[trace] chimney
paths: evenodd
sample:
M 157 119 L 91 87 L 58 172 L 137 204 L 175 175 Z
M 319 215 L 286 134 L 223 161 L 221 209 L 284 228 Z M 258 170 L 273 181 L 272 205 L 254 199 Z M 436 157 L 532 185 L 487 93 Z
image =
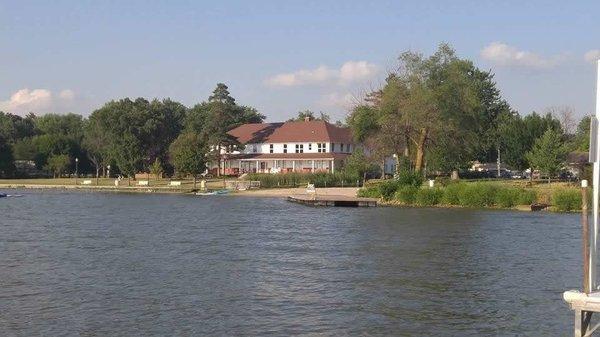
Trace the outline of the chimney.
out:
M 304 119 L 305 122 L 309 122 L 311 120 L 310 116 L 306 116 Z

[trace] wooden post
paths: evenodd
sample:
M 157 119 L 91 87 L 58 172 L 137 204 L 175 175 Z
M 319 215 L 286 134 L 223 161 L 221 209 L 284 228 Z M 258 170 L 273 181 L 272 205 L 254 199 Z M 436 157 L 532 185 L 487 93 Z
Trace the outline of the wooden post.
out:
M 590 267 L 590 238 L 589 233 L 588 210 L 588 184 L 587 180 L 582 180 L 581 184 L 582 202 L 581 214 L 582 230 L 582 241 L 583 263 L 583 289 L 586 294 L 591 292 Z

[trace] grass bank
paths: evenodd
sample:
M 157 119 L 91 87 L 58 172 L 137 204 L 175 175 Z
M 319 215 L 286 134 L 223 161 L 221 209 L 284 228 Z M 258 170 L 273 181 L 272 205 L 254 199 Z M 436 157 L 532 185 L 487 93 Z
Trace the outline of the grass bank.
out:
M 581 210 L 582 198 L 580 189 L 575 184 L 563 183 L 555 183 L 549 184 L 545 183 L 533 184 L 523 181 L 507 181 L 485 182 L 480 181 L 464 182 L 449 182 L 442 184 L 438 183 L 431 187 L 413 183 L 404 183 L 394 180 L 388 180 L 371 183 L 360 189 L 356 195 L 363 197 L 380 198 L 383 204 L 390 205 L 426 207 L 454 207 L 508 209 L 529 209 L 532 204 L 544 204 L 549 205 L 549 210 L 559 212 L 575 212 Z

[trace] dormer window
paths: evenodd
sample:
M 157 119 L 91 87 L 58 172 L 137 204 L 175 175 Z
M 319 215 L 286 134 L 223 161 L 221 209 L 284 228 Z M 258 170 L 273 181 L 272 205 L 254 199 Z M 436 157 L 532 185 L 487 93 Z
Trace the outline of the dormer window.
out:
M 326 148 L 325 143 L 317 143 L 317 152 L 320 153 L 324 153 L 326 152 Z
M 284 144 L 283 147 L 283 153 L 287 153 L 287 144 Z
M 303 144 L 296 144 L 295 147 L 295 152 L 298 153 L 303 153 Z
M 312 143 L 308 143 L 308 150 L 311 151 L 312 149 Z
M 256 153 L 257 151 L 257 145 L 255 144 L 253 144 L 252 149 L 253 153 Z
M 330 146 L 330 152 L 335 152 L 335 143 L 331 143 Z
M 270 144 L 269 147 L 269 153 L 274 153 L 274 144 Z

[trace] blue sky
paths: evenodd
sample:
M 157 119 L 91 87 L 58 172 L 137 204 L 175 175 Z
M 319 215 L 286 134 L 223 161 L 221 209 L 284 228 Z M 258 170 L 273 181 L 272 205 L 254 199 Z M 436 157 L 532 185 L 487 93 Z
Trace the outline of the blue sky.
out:
M 596 1 L 487 1 L 260 1 L 52 1 L 0 1 L 0 110 L 22 114 L 26 112 L 73 112 L 87 115 L 107 101 L 124 97 L 171 98 L 189 106 L 206 99 L 217 82 L 225 82 L 239 103 L 256 107 L 272 121 L 288 118 L 304 108 L 329 113 L 336 119 L 344 119 L 349 107 L 369 91 L 380 86 L 387 71 L 394 68 L 398 54 L 408 49 L 430 54 L 441 41 L 451 43 L 461 57 L 472 59 L 480 68 L 492 70 L 505 98 L 522 114 L 543 110 L 551 106 L 571 106 L 579 116 L 592 112 L 595 107 L 595 61 L 600 55 L 600 2 Z

